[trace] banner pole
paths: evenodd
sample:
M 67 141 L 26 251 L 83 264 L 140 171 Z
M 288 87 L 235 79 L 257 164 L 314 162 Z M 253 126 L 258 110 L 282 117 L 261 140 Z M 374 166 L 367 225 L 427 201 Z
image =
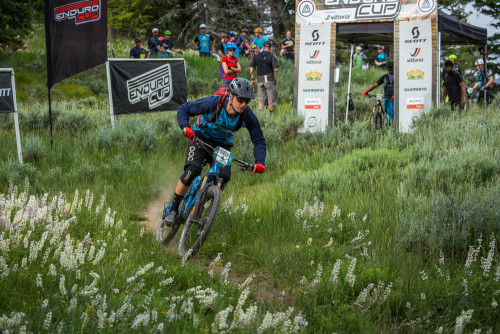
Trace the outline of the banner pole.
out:
M 48 88 L 48 98 L 49 116 L 50 134 L 50 139 L 51 151 L 53 147 L 53 130 L 52 119 L 51 100 L 51 88 Z
M 16 95 L 15 86 L 15 79 L 14 70 L 11 71 L 12 92 L 14 107 L 14 122 L 16 139 L 18 154 L 18 159 L 20 164 L 23 165 L 22 152 L 20 137 L 19 125 L 17 107 Z
M 106 64 L 107 77 L 108 89 L 109 100 L 110 110 L 110 115 L 112 128 L 114 129 L 115 123 L 113 109 L 113 103 L 111 87 L 110 75 L 110 71 L 109 58 Z
M 50 139 L 51 151 L 53 147 L 53 134 L 52 121 L 51 98 L 52 77 L 51 54 L 51 45 L 50 26 L 49 22 L 50 18 L 49 11 L 50 0 L 44 0 L 44 11 L 45 29 L 46 47 L 47 69 L 47 77 L 48 99 L 49 114 L 50 134 Z
M 345 121 L 347 124 L 348 120 L 349 102 L 350 98 L 351 80 L 352 69 L 353 51 L 354 45 L 352 42 L 351 45 L 350 60 L 349 65 L 350 63 L 349 72 L 348 91 L 347 97 L 346 112 L 346 117 Z

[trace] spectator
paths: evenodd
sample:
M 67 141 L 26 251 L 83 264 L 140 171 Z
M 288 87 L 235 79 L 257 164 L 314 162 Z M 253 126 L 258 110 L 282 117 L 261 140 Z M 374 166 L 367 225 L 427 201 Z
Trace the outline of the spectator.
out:
M 465 105 L 466 101 L 465 96 L 465 85 L 461 74 L 453 70 L 454 64 L 451 60 L 445 61 L 445 71 L 446 73 L 444 77 L 443 87 L 443 103 L 445 103 L 448 96 L 451 106 L 452 110 L 461 105 Z
M 227 88 L 233 79 L 237 78 L 237 73 L 241 73 L 242 69 L 238 58 L 234 54 L 237 48 L 235 42 L 228 42 L 226 47 L 227 55 L 223 56 L 221 60 L 220 73 L 223 80 L 222 86 Z
M 281 45 L 281 49 L 280 54 L 284 57 L 291 60 L 293 63 L 294 59 L 294 49 L 295 41 L 292 37 L 292 33 L 289 29 L 286 33 L 286 37 L 283 41 Z
M 387 116 L 387 124 L 391 124 L 394 116 L 394 79 L 393 64 L 388 62 L 387 67 L 387 73 L 381 77 L 372 85 L 365 91 L 361 92 L 364 97 L 366 94 L 384 83 L 384 103 L 385 109 Z
M 362 48 L 359 46 L 356 47 L 356 52 L 353 57 L 353 68 L 355 68 L 362 69 L 362 57 L 360 53 L 361 53 Z
M 147 52 L 144 48 L 140 47 L 142 46 L 142 41 L 140 37 L 136 37 L 135 40 L 135 47 L 133 47 L 130 51 L 130 58 L 133 59 L 141 59 L 146 58 L 148 57 Z
M 159 33 L 159 29 L 158 28 L 154 28 L 152 29 L 153 37 L 152 36 L 148 43 L 148 46 L 150 50 L 150 56 L 153 57 L 158 57 L 161 53 L 166 51 L 162 48 L 162 44 L 158 37 Z
M 201 24 L 199 28 L 200 32 L 193 40 L 192 42 L 193 46 L 199 50 L 199 53 L 200 57 L 210 57 L 210 53 L 215 51 L 214 50 L 214 40 L 210 34 L 206 32 L 206 26 L 205 24 Z
M 173 41 L 171 39 L 171 31 L 169 30 L 165 30 L 164 33 L 165 34 L 163 42 L 163 47 L 167 53 L 183 53 L 181 50 L 175 49 L 173 45 Z
M 224 33 L 221 33 L 221 41 L 218 46 L 217 50 L 219 55 L 221 58 L 225 55 L 227 54 L 226 46 L 228 41 L 228 35 Z
M 453 71 L 455 71 L 461 74 L 463 78 L 463 74 L 457 63 L 456 64 L 457 56 L 455 55 L 450 55 L 448 58 L 448 60 L 452 61 L 454 65 L 453 67 Z M 444 77 L 446 73 L 444 66 L 441 75 L 441 79 L 443 82 Z
M 239 54 L 243 53 L 244 55 L 248 56 L 250 51 L 250 46 L 248 43 L 246 38 L 248 34 L 248 29 L 241 29 L 241 31 L 240 35 L 236 38 L 235 43 L 237 47 L 239 50 Z
M 263 31 L 261 28 L 256 28 L 254 31 L 255 37 L 252 43 L 256 45 L 261 52 L 263 50 L 263 46 L 267 39 L 266 37 L 262 35 Z
M 229 33 L 229 37 L 228 42 L 235 42 L 236 38 L 238 34 L 236 31 L 232 30 Z
M 341 66 L 341 62 L 342 62 L 340 55 L 337 51 L 336 53 L 335 60 L 335 65 L 336 67 Z
M 486 101 L 487 105 L 491 102 L 492 96 L 491 89 L 493 86 L 494 79 L 493 76 L 488 77 L 484 69 L 484 62 L 481 58 L 476 61 L 476 67 L 478 72 L 476 74 L 477 77 L 475 85 L 472 87 L 475 89 L 479 87 L 479 93 L 477 101 L 479 103 L 484 103 L 484 94 L 487 94 Z
M 378 49 L 379 54 L 377 56 L 375 60 L 375 66 L 376 64 L 379 69 L 385 70 L 387 66 L 388 58 L 386 54 L 384 52 L 384 46 L 379 46 Z
M 269 112 L 273 112 L 278 101 L 278 97 L 275 77 L 273 73 L 279 71 L 279 63 L 276 57 L 271 52 L 272 45 L 270 41 L 265 41 L 263 45 L 263 51 L 253 57 L 250 67 L 250 70 L 252 85 L 255 85 L 253 70 L 257 65 L 257 84 L 259 99 L 259 109 L 263 109 L 267 104 Z

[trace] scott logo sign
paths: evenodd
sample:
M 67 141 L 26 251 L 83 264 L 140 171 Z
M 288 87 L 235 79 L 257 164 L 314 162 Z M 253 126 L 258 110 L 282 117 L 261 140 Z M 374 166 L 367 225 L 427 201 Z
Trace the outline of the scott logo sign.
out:
M 59 21 L 70 20 L 75 20 L 75 24 L 80 24 L 92 22 L 100 20 L 101 14 L 101 7 L 100 0 L 90 0 L 86 1 L 82 1 L 69 4 L 55 8 L 55 20 L 59 22 Z
M 127 89 L 128 99 L 131 104 L 135 104 L 147 98 L 149 109 L 151 110 L 170 101 L 173 95 L 172 78 L 171 67 L 169 63 L 140 75 L 134 78 L 127 80 Z
M 325 42 L 317 42 L 320 37 L 318 30 L 313 30 L 311 35 L 312 37 L 312 42 L 305 42 L 305 45 L 311 46 L 318 45 L 324 45 L 327 43 Z
M 0 97 L 6 96 L 10 96 L 11 88 L 0 88 Z

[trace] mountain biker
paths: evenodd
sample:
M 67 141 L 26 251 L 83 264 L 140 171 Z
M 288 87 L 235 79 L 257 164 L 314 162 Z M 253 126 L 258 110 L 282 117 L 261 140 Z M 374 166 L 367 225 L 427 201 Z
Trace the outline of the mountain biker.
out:
M 235 52 L 237 47 L 234 42 L 228 42 L 226 46 L 227 54 L 221 58 L 220 72 L 223 82 L 222 87 L 228 87 L 233 79 L 237 78 L 237 73 L 241 73 L 242 69 L 239 60 L 237 56 L 235 56 Z
M 254 31 L 255 36 L 252 42 L 252 44 L 256 45 L 258 47 L 259 51 L 262 51 L 263 49 L 264 44 L 267 40 L 267 36 L 263 36 L 263 30 L 259 27 L 260 28 L 256 28 Z
M 366 94 L 374 89 L 380 85 L 384 84 L 384 104 L 387 115 L 387 123 L 391 125 L 394 114 L 394 80 L 393 63 L 388 61 L 387 65 L 387 69 L 388 73 L 385 74 L 377 80 L 377 82 L 370 86 L 367 90 L 362 92 L 362 96 L 366 96 Z
M 177 184 L 171 208 L 165 219 L 166 223 L 171 225 L 176 221 L 179 205 L 194 179 L 201 174 L 203 162 L 205 159 L 213 163 L 213 157 L 194 143 L 195 136 L 213 146 L 220 146 L 227 150 L 231 150 L 233 136 L 240 126 L 248 129 L 254 147 L 255 166 L 252 173 L 263 173 L 265 170 L 266 142 L 258 120 L 248 105 L 249 101 L 255 98 L 255 92 L 250 82 L 243 78 L 236 78 L 231 83 L 228 89 L 229 94 L 223 102 L 223 108 L 217 118 L 213 120 L 217 107 L 220 95 L 216 95 L 207 97 L 181 105 L 177 110 L 177 121 L 186 138 L 190 139 L 185 159 L 184 171 Z M 220 175 L 223 180 L 222 190 L 231 178 L 231 165 L 220 169 Z M 189 117 L 199 116 L 193 127 L 193 130 L 190 126 Z
M 487 94 L 486 101 L 487 105 L 491 102 L 492 96 L 491 91 L 491 87 L 493 87 L 494 78 L 491 76 L 488 77 L 484 69 L 484 62 L 481 58 L 476 61 L 477 74 L 476 75 L 477 77 L 475 85 L 472 87 L 475 89 L 479 87 L 480 90 L 477 101 L 479 103 L 484 103 L 484 94 Z

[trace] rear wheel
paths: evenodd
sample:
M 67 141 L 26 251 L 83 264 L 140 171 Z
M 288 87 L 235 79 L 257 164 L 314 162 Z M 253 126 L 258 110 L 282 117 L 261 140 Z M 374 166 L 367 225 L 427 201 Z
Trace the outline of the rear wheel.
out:
M 372 115 L 372 119 L 371 124 L 373 132 L 382 128 L 382 121 L 383 123 L 382 116 L 382 111 L 380 106 L 374 106 Z
M 219 211 L 222 199 L 222 192 L 217 186 L 211 185 L 203 195 L 203 197 L 199 204 L 196 215 L 188 219 L 184 226 L 179 243 L 178 254 L 182 257 L 188 259 L 192 258 L 200 249 L 203 244 L 206 240 L 215 221 Z
M 179 230 L 180 224 L 176 223 L 172 226 L 167 226 L 164 221 L 166 214 L 165 210 L 168 206 L 172 204 L 174 193 L 172 193 L 169 200 L 165 204 L 165 206 L 157 223 L 156 234 L 156 240 L 158 243 L 162 243 L 167 246 L 172 240 L 175 236 L 178 230 Z

